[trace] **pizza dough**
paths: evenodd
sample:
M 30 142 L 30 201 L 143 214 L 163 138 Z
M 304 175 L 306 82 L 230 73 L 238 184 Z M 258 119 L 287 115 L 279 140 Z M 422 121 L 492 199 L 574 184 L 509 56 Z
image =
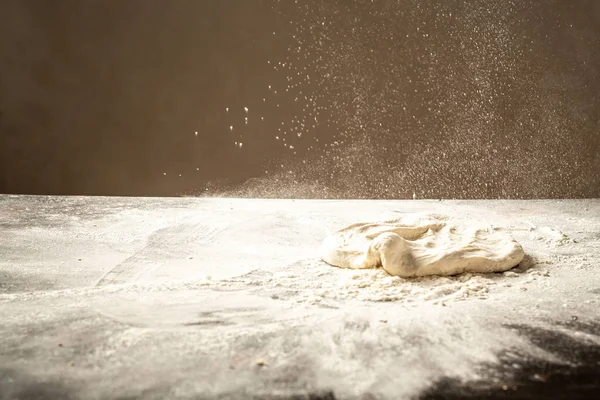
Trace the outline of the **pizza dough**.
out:
M 359 223 L 351 225 L 332 234 L 325 239 L 322 245 L 321 254 L 324 261 L 331 265 L 343 268 L 360 269 L 375 268 L 380 266 L 391 275 L 407 278 L 432 275 L 453 275 L 465 272 L 484 273 L 506 271 L 518 265 L 524 257 L 523 248 L 506 231 L 470 221 L 462 221 L 442 215 L 432 214 L 428 215 L 407 215 L 397 219 L 373 223 Z

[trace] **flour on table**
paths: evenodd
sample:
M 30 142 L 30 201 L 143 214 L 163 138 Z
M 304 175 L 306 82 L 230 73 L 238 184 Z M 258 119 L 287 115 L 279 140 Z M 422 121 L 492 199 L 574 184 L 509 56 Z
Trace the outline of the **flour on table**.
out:
M 407 278 L 434 275 L 455 275 L 465 272 L 482 273 L 506 271 L 518 265 L 524 257 L 523 248 L 507 233 L 501 229 L 466 220 L 461 220 L 442 215 L 430 214 L 426 215 L 406 215 L 397 219 L 379 222 L 353 224 L 330 235 L 322 242 L 321 255 L 324 261 L 331 265 L 343 268 L 362 269 L 381 267 L 391 275 Z

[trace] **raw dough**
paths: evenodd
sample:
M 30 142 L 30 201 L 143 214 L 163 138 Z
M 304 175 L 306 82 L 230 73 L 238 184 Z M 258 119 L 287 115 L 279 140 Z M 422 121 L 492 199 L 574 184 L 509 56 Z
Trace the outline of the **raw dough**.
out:
M 445 216 L 432 214 L 433 215 L 408 215 L 398 219 L 374 223 L 360 223 L 351 225 L 332 234 L 324 240 L 321 251 L 323 260 L 329 264 L 342 268 L 361 269 L 381 267 L 391 275 L 403 277 L 412 277 L 432 275 L 453 275 L 465 272 L 475 272 L 480 273 L 506 271 L 518 265 L 525 256 L 522 246 L 500 229 L 489 226 L 481 226 L 469 221 L 463 221 Z

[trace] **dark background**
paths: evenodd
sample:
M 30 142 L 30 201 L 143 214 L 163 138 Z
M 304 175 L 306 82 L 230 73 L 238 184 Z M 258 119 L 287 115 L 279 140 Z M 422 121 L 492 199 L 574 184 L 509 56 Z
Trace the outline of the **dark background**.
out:
M 0 193 L 111 195 L 218 195 L 280 197 L 407 198 L 495 198 L 600 197 L 600 2 L 595 0 L 474 0 L 470 1 L 388 0 L 54 0 L 0 0 Z

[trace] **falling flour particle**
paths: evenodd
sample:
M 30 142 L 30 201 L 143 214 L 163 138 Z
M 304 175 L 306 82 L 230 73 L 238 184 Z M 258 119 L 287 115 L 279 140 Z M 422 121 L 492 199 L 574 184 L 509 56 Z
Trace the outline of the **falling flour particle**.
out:
M 488 226 L 480 226 L 468 221 L 461 221 L 440 215 L 407 215 L 398 219 L 373 223 L 357 223 L 333 233 L 324 240 L 321 250 L 323 260 L 331 265 L 344 268 L 357 269 L 366 269 L 380 266 L 391 275 L 407 278 L 432 275 L 454 275 L 466 272 L 482 273 L 506 271 L 518 265 L 524 257 L 524 252 L 521 246 L 507 234 L 499 230 L 490 230 Z

